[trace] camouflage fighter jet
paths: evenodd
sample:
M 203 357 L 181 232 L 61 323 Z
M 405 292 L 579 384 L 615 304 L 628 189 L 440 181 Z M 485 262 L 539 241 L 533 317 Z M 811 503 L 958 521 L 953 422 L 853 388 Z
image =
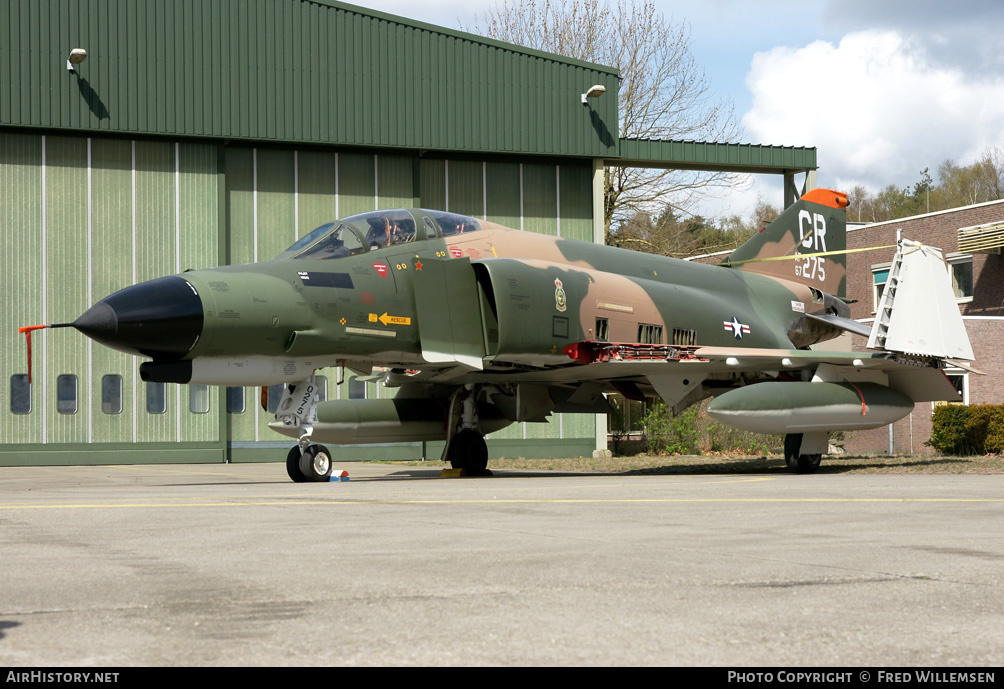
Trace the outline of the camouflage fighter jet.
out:
M 445 440 L 444 460 L 473 474 L 484 473 L 489 453 L 483 436 L 518 421 L 545 422 L 550 413 L 602 413 L 609 409 L 603 393 L 619 392 L 633 400 L 657 395 L 677 411 L 713 395 L 709 413 L 726 424 L 758 432 L 785 434 L 786 461 L 795 472 L 815 472 L 826 449 L 828 431 L 874 428 L 906 416 L 917 402 L 960 398 L 941 369 L 974 359 L 938 251 L 902 242 L 873 328 L 851 320 L 845 300 L 845 194 L 817 188 L 808 193 L 718 266 L 514 230 L 470 217 L 422 209 L 374 211 L 337 220 L 317 228 L 271 261 L 185 272 L 128 287 L 98 302 L 70 325 L 105 346 L 150 359 L 139 366 L 142 380 L 168 383 L 249 386 L 286 385 L 270 428 L 297 441 L 286 460 L 293 481 L 324 481 L 330 475 L 332 454 L 323 444 Z M 338 365 L 368 376 L 377 370 L 385 387 L 399 389 L 392 399 L 317 401 L 314 372 Z M 808 347 L 848 331 L 871 336 L 871 352 L 815 351 Z

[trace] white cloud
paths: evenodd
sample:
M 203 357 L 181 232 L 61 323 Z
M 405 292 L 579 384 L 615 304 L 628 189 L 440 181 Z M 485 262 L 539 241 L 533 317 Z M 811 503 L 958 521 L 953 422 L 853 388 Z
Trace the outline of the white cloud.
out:
M 905 186 L 919 180 L 919 171 L 929 166 L 933 172 L 947 158 L 967 164 L 988 146 L 1004 144 L 1004 76 L 984 73 L 974 76 L 957 67 L 934 63 L 926 49 L 895 31 L 871 30 L 846 34 L 837 45 L 820 40 L 799 48 L 779 47 L 755 55 L 746 82 L 753 95 L 753 106 L 742 119 L 749 138 L 763 144 L 816 146 L 819 151 L 819 185 L 844 187 L 858 182 L 875 191 L 889 184 Z

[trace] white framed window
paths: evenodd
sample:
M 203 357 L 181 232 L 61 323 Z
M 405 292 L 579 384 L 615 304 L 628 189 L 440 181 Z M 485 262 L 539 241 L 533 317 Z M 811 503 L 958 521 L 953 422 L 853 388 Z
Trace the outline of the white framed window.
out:
M 962 398 L 961 402 L 934 401 L 933 407 L 949 404 L 954 404 L 969 405 L 969 387 L 968 383 L 969 373 L 963 369 L 949 368 L 944 371 L 947 377 L 959 393 Z
M 946 258 L 951 272 L 953 290 L 955 294 L 957 302 L 962 303 L 971 302 L 973 298 L 973 255 L 955 254 L 948 254 Z
M 872 266 L 873 282 L 873 313 L 877 312 L 880 301 L 886 285 L 891 268 L 891 263 L 886 263 L 876 264 Z

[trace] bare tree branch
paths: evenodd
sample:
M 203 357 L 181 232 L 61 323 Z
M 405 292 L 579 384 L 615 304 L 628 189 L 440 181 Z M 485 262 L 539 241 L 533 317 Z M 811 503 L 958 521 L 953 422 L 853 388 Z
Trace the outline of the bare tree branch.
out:
M 698 67 L 690 50 L 690 28 L 685 22 L 675 23 L 658 12 L 652 0 L 589 0 L 569 0 L 563 3 L 546 0 L 502 0 L 462 29 L 498 40 L 618 68 L 621 79 L 618 100 L 620 138 L 737 142 L 743 133 L 731 103 L 712 97 L 706 74 Z M 685 213 L 707 194 L 736 184 L 742 176 L 727 173 L 633 168 L 606 168 L 604 218 L 608 238 L 611 226 L 621 224 L 639 212 L 655 212 L 669 204 Z

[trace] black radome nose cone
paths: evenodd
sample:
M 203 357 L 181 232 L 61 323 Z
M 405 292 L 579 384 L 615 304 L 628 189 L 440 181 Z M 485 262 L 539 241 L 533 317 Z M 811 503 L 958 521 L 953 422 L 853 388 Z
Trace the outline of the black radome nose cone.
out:
M 142 283 L 121 290 L 100 301 L 79 317 L 72 325 L 79 331 L 96 341 L 111 348 L 131 354 L 150 357 L 156 360 L 179 359 L 193 349 L 203 331 L 203 310 L 202 301 L 193 285 L 181 277 L 171 276 Z

